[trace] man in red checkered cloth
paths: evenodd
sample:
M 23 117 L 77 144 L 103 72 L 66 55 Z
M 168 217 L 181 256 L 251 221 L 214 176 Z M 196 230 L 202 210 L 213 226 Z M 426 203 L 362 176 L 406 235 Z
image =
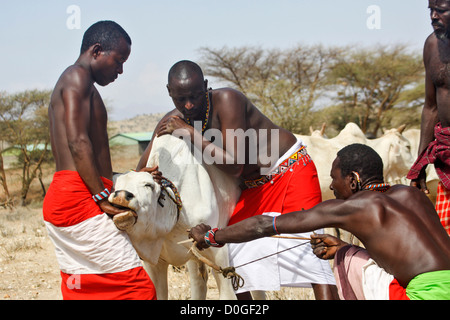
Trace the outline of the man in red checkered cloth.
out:
M 421 135 L 418 152 L 419 157 L 406 177 L 411 180 L 411 185 L 416 187 L 428 194 L 425 169 L 428 164 L 434 164 L 435 168 L 440 180 L 437 197 L 436 208 L 443 226 L 450 236 L 450 219 L 449 215 L 450 197 L 450 183 L 449 179 L 450 165 L 450 71 L 448 67 L 450 52 L 450 0 L 429 1 L 430 15 L 434 31 L 427 39 L 424 46 L 424 62 L 426 74 L 425 83 L 426 91 L 425 102 L 422 114 Z
M 450 236 L 450 216 L 449 212 L 450 202 L 450 127 L 443 128 L 439 122 L 435 127 L 434 136 L 437 138 L 429 144 L 427 149 L 425 149 L 416 161 L 407 176 L 408 179 L 412 179 L 412 184 L 419 186 L 421 185 L 416 182 L 425 176 L 425 169 L 428 164 L 434 164 L 437 173 L 440 180 L 438 186 L 436 204 L 436 210 L 438 213 L 442 224 Z

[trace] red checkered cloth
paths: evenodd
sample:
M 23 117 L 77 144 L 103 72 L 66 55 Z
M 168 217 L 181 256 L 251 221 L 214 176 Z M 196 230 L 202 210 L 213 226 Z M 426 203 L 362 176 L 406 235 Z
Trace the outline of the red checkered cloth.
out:
M 436 202 L 436 210 L 439 216 L 441 223 L 446 231 L 450 236 L 450 190 L 446 188 L 445 187 L 442 183 L 443 182 L 439 182 L 438 186 Z
M 431 142 L 418 158 L 408 173 L 407 178 L 412 180 L 417 179 L 421 171 L 429 164 L 434 164 L 436 171 L 441 181 L 447 189 L 450 189 L 450 127 L 442 127 L 439 122 L 435 127 L 434 132 L 435 140 Z

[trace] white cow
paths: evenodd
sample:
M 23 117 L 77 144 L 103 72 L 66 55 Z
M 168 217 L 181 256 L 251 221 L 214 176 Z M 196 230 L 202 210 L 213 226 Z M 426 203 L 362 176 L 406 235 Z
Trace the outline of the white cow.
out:
M 193 242 L 178 244 L 187 238 L 187 230 L 201 223 L 219 227 L 226 227 L 240 194 L 238 181 L 223 173 L 213 165 L 204 165 L 195 160 L 187 143 L 170 135 L 164 135 L 154 140 L 148 166 L 158 164 L 163 176 L 172 182 L 178 189 L 182 203 L 182 208 L 178 216 L 173 192 L 170 188 L 162 194 L 169 193 L 170 197 L 166 194 L 164 199 L 160 198 L 161 188 L 148 173 L 131 172 L 118 176 L 115 185 L 115 192 L 109 198 L 110 202 L 130 208 L 138 214 L 136 222 L 130 213 L 126 213 L 125 217 L 115 216 L 115 223 L 121 230 L 125 229 L 138 253 L 144 262 L 144 266 L 154 283 L 156 288 L 158 299 L 168 299 L 167 269 L 169 264 L 179 266 L 187 264 L 190 276 L 191 299 L 205 299 L 207 275 L 205 266 L 189 252 Z M 223 267 L 229 267 L 228 250 L 226 246 L 222 248 L 210 248 L 201 252 L 205 257 L 217 265 Z M 230 280 L 214 272 L 219 291 L 220 299 L 236 299 Z

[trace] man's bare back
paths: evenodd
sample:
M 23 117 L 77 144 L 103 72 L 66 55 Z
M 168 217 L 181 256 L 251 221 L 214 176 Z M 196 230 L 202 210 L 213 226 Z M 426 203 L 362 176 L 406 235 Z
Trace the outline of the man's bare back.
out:
M 241 130 L 245 133 L 250 130 L 256 133 L 256 140 L 258 150 L 267 144 L 267 149 L 262 152 L 265 155 L 271 156 L 273 150 L 279 154 L 273 158 L 277 159 L 288 151 L 297 140 L 293 134 L 287 130 L 276 125 L 263 114 L 240 92 L 230 88 L 223 88 L 219 89 L 211 90 L 211 112 L 207 129 L 217 129 L 222 132 L 222 139 L 225 150 L 226 148 L 226 134 L 228 129 L 237 133 Z M 245 162 L 243 165 L 240 177 L 244 179 L 254 179 L 261 176 L 261 168 L 270 166 L 268 164 L 262 163 L 260 157 L 254 159 L 250 159 L 249 153 L 249 144 L 245 144 Z M 164 117 L 155 129 L 157 135 L 170 132 L 163 131 L 168 122 L 174 123 L 174 117 L 178 117 L 180 121 L 174 125 L 172 132 L 176 129 L 187 128 L 185 122 L 186 118 L 178 109 L 174 109 Z M 278 135 L 276 142 L 276 146 L 272 146 L 271 142 L 272 134 L 276 131 Z M 267 139 L 261 142 L 260 132 L 267 132 Z
M 321 210 L 341 203 L 342 207 L 335 212 L 349 212 L 351 207 L 358 207 L 362 208 L 353 212 L 350 219 L 346 218 L 337 225 L 354 234 L 364 245 L 374 260 L 389 273 L 393 275 L 402 285 L 406 286 L 412 278 L 421 273 L 443 269 L 450 268 L 450 239 L 442 227 L 432 204 L 426 196 L 417 188 L 401 185 L 391 186 L 387 192 L 383 193 L 371 191 L 359 192 L 345 201 L 345 206 L 343 200 L 334 200 Z
M 221 124 L 225 122 L 233 122 L 227 119 L 232 116 L 229 111 L 232 99 L 240 100 L 241 110 L 236 110 L 239 114 L 232 117 L 240 117 L 246 120 L 239 123 L 244 127 L 236 127 L 235 129 L 242 129 L 246 131 L 250 129 L 255 130 L 257 134 L 257 145 L 258 151 L 267 144 L 267 151 L 262 154 L 271 155 L 272 149 L 279 154 L 274 158 L 276 159 L 285 154 L 297 140 L 293 134 L 287 130 L 276 125 L 269 119 L 246 97 L 241 93 L 233 89 L 227 88 L 213 90 L 213 110 L 211 128 L 222 130 L 225 128 Z M 253 179 L 261 175 L 261 167 L 268 167 L 268 164 L 262 162 L 259 156 L 253 163 L 245 162 L 241 176 L 244 179 Z M 274 132 L 279 135 L 276 142 L 277 146 L 271 145 L 271 137 Z M 262 142 L 260 132 L 267 132 L 267 140 Z M 249 158 L 249 147 L 247 144 L 246 149 L 246 157 Z

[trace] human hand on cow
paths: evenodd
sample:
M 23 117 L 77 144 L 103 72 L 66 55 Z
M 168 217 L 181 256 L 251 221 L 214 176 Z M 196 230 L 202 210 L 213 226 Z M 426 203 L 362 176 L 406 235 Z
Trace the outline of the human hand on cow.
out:
M 194 128 L 193 127 L 188 125 L 184 120 L 177 116 L 170 116 L 165 119 L 161 120 L 156 131 L 156 135 L 157 137 L 161 136 L 165 134 L 171 134 L 176 130 L 182 129 L 186 130 L 185 135 L 189 135 L 190 134 L 189 130 Z M 182 133 L 182 131 L 179 132 Z
M 153 167 L 145 167 L 138 171 L 141 172 L 146 172 L 152 175 L 153 178 L 156 183 L 161 184 L 162 177 L 162 173 L 158 170 L 160 168 L 157 166 Z
M 333 259 L 337 251 L 344 246 L 348 244 L 347 243 L 333 236 L 326 234 L 315 234 L 315 233 L 311 235 L 311 241 L 310 241 L 314 254 L 319 258 L 325 260 Z
M 108 200 L 109 199 L 104 199 L 97 202 L 102 211 L 111 216 L 114 216 L 125 212 L 125 210 L 123 209 L 118 208 L 112 205 Z M 136 218 L 137 216 L 138 215 L 134 212 L 130 210 L 130 213 L 131 211 Z
M 201 250 L 208 248 L 209 246 L 205 241 L 205 235 L 211 228 L 209 225 L 201 224 L 194 227 L 189 230 L 189 238 L 192 238 L 197 244 L 197 248 Z

